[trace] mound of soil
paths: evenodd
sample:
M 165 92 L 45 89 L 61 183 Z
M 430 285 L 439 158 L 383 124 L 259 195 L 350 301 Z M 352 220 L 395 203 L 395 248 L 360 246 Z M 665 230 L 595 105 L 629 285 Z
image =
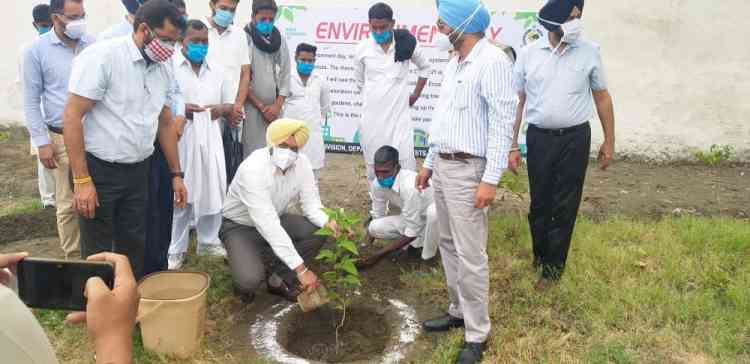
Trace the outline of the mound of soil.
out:
M 312 360 L 330 363 L 350 362 L 369 359 L 383 354 L 390 339 L 390 328 L 385 315 L 368 308 L 356 306 L 348 309 L 344 326 L 339 329 L 339 347 L 336 351 L 336 326 L 341 320 L 341 312 L 330 307 L 326 306 L 314 312 L 304 313 L 298 310 L 288 319 L 286 342 L 281 342 L 289 352 L 301 357 Z

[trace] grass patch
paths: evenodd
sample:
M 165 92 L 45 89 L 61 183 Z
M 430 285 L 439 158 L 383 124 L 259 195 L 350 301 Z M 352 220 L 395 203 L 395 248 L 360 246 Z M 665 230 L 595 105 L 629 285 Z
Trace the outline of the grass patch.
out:
M 728 162 L 736 155 L 735 151 L 733 147 L 729 145 L 712 145 L 708 151 L 698 151 L 694 153 L 695 158 L 700 162 L 707 165 L 712 166 L 717 166 Z
M 42 209 L 42 204 L 38 197 L 33 197 L 29 197 L 17 198 L 10 199 L 1 203 L 0 204 L 0 217 L 10 215 L 15 215 L 30 214 L 34 212 L 38 211 Z
M 525 219 L 515 216 L 493 217 L 489 247 L 491 266 L 491 312 L 493 331 L 487 357 L 494 363 L 650 363 L 683 362 L 681 358 L 697 355 L 712 362 L 750 363 L 750 268 L 746 262 L 750 255 L 750 226 L 746 221 L 708 218 L 668 218 L 658 222 L 643 222 L 617 217 L 600 222 L 584 219 L 579 220 L 571 250 L 568 269 L 562 282 L 544 295 L 537 294 L 531 287 L 538 276 L 531 266 L 530 239 Z M 402 280 L 426 298 L 445 295 L 441 273 Z M 428 362 L 451 363 L 444 350 L 436 350 Z M 440 346 L 460 347 L 461 342 L 451 336 L 441 339 Z

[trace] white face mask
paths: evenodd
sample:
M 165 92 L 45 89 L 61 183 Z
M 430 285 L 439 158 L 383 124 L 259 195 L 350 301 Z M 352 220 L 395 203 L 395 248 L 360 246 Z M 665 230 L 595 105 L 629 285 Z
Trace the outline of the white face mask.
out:
M 560 41 L 570 44 L 575 42 L 579 39 L 582 34 L 583 30 L 583 24 L 582 19 L 578 18 L 560 25 L 563 32 L 563 36 Z
M 435 43 L 436 48 L 440 51 L 447 52 L 454 50 L 454 46 L 450 40 L 449 36 L 443 33 L 438 32 L 436 36 Z
M 283 171 L 287 170 L 295 163 L 298 158 L 298 153 L 290 149 L 286 148 L 281 148 L 275 147 L 272 149 L 271 160 L 276 166 Z
M 80 19 L 79 20 L 71 21 L 70 23 L 66 24 L 64 34 L 71 39 L 76 40 L 80 39 L 84 35 L 86 31 L 86 19 Z

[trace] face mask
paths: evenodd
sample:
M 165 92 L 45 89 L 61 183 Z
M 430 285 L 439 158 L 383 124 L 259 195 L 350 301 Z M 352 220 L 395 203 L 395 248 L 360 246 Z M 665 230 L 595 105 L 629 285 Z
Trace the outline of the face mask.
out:
M 379 179 L 381 178 L 378 178 L 378 182 L 380 186 L 384 188 L 391 189 L 395 183 L 396 176 L 390 176 L 390 177 Z
M 450 38 L 448 35 L 438 32 L 436 36 L 435 43 L 436 48 L 440 51 L 447 52 L 454 50 L 454 46 L 450 40 Z
M 315 67 L 315 63 L 299 62 L 298 61 L 297 66 L 298 73 L 305 76 L 309 76 L 313 71 Z
M 149 59 L 156 62 L 162 63 L 167 61 L 174 53 L 174 44 L 169 43 L 162 40 L 158 38 L 154 37 L 145 47 L 144 52 Z
M 208 45 L 206 44 L 192 43 L 188 43 L 186 49 L 185 54 L 188 59 L 193 63 L 199 64 L 203 62 L 207 55 L 208 49 Z
M 39 35 L 42 35 L 50 31 L 52 29 L 49 27 L 41 27 L 41 26 L 37 28 L 37 30 Z
M 64 34 L 69 38 L 75 40 L 79 39 L 85 34 L 86 30 L 86 19 L 79 19 L 66 24 Z
M 226 10 L 218 9 L 213 16 L 213 20 L 215 24 L 222 28 L 226 28 L 233 24 L 234 12 Z
M 274 23 L 270 21 L 261 21 L 256 24 L 256 29 L 261 33 L 265 35 L 269 35 L 273 32 Z
M 298 154 L 292 150 L 287 148 L 273 148 L 271 158 L 272 163 L 283 171 L 288 170 L 296 161 L 298 157 Z
M 390 30 L 389 31 L 379 32 L 381 33 L 375 32 L 371 32 L 373 38 L 377 44 L 383 44 L 387 42 L 391 39 L 392 33 Z
M 583 25 L 582 21 L 579 17 L 578 19 L 574 19 L 561 25 L 561 27 L 563 34 L 561 41 L 570 44 L 575 42 L 579 39 L 582 34 L 583 30 Z

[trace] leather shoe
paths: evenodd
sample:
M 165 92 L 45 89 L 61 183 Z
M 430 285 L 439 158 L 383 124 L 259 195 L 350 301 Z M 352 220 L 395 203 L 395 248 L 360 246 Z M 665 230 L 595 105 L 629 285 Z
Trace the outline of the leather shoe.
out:
M 252 293 L 247 293 L 243 292 L 235 286 L 236 287 L 233 287 L 234 294 L 242 303 L 246 304 L 250 304 L 254 301 L 255 297 L 255 294 L 251 292 Z
M 285 281 L 281 280 L 281 284 L 278 286 L 274 286 L 269 283 L 268 286 L 268 293 L 279 296 L 293 303 L 296 303 L 298 295 L 302 292 L 296 287 L 290 287 Z
M 440 331 L 447 331 L 452 328 L 464 327 L 464 320 L 459 318 L 454 317 L 448 314 L 441 317 L 429 320 L 423 322 L 423 327 L 425 331 L 435 332 Z
M 465 342 L 464 346 L 459 352 L 458 356 L 454 364 L 469 364 L 480 363 L 482 358 L 483 353 L 486 348 L 485 343 L 479 343 Z

